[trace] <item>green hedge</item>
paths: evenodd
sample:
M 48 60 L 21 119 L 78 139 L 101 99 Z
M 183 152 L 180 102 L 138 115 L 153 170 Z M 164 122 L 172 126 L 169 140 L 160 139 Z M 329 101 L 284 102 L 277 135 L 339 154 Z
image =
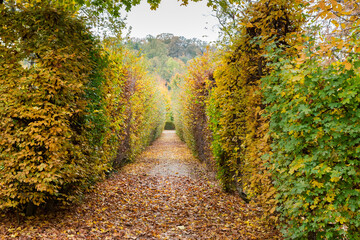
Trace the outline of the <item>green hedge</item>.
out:
M 322 64 L 322 60 L 314 57 L 300 64 L 285 58 L 276 64 L 273 74 L 265 78 L 263 88 L 268 106 L 267 110 L 270 117 L 270 132 L 273 139 L 271 161 L 273 168 L 274 183 L 278 191 L 279 210 L 284 221 L 283 232 L 285 236 L 295 239 L 304 239 L 312 236 L 319 239 L 360 239 L 360 107 L 360 61 L 355 58 L 349 60 L 352 65 L 351 69 L 345 69 L 344 65 L 335 63 L 326 65 Z

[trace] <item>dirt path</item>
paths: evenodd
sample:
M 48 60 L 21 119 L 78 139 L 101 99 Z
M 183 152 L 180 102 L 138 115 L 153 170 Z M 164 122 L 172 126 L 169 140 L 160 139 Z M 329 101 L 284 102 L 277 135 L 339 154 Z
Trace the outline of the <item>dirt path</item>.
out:
M 1 214 L 0 225 L 0 239 L 175 239 L 278 239 L 278 233 L 269 227 L 262 224 L 259 220 L 259 210 L 250 208 L 238 197 L 224 193 L 215 183 L 208 178 L 204 167 L 191 155 L 190 151 L 176 136 L 173 132 L 165 131 L 163 135 L 139 157 L 135 163 L 127 165 L 121 171 L 105 181 L 96 185 L 94 191 L 86 196 L 82 203 L 64 208 L 46 215 L 25 219 L 21 217 L 21 224 L 17 224 L 16 216 L 9 214 Z
M 141 154 L 133 164 L 128 165 L 123 168 L 123 172 L 135 174 L 141 174 L 139 173 L 147 174 L 151 176 L 160 176 L 164 177 L 177 176 L 186 176 L 195 179 L 206 174 L 206 167 L 194 158 L 188 147 L 176 135 L 175 131 L 165 130 L 159 139 L 158 139 Z

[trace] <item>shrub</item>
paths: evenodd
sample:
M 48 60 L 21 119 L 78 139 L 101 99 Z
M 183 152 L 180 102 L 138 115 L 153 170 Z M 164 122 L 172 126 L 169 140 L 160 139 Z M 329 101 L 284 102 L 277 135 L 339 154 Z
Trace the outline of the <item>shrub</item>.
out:
M 268 64 L 272 61 L 267 56 L 267 47 L 274 44 L 291 56 L 295 52 L 289 47 L 296 43 L 296 34 L 300 29 L 303 19 L 300 6 L 294 1 L 256 1 L 243 6 L 243 15 L 237 21 L 239 35 L 233 39 L 229 48 L 223 55 L 218 67 L 215 71 L 215 86 L 212 90 L 208 107 L 208 115 L 210 119 L 210 128 L 213 136 L 212 147 L 213 153 L 218 166 L 218 176 L 222 183 L 225 190 L 239 193 L 245 201 L 262 207 L 265 216 L 272 221 L 277 221 L 275 195 L 277 190 L 273 186 L 269 160 L 263 156 L 271 153 L 270 140 L 268 135 L 269 119 L 263 115 L 264 111 L 263 97 L 261 91 L 261 79 L 272 71 Z
M 278 190 L 277 198 L 280 205 L 278 209 L 282 216 L 283 222 L 283 232 L 286 237 L 296 239 L 310 238 L 325 239 L 360 239 L 360 233 L 359 199 L 360 193 L 360 161 L 359 157 L 360 147 L 360 112 L 359 107 L 360 97 L 360 78 L 359 74 L 360 61 L 355 57 L 348 60 L 353 66 L 349 69 L 339 62 L 327 65 L 322 65 L 323 58 L 319 59 L 314 57 L 300 64 L 288 58 L 284 58 L 276 64 L 275 71 L 269 76 L 264 79 L 264 93 L 270 118 L 270 132 L 273 139 L 271 161 L 275 186 Z
M 182 76 L 182 80 L 179 80 L 179 76 L 173 80 L 173 88 L 175 93 L 173 102 L 176 104 L 174 108 L 175 112 L 174 116 L 176 128 L 180 136 L 188 145 L 196 156 L 202 161 L 207 163 L 210 167 L 214 168 L 210 147 L 211 137 L 208 125 L 208 118 L 206 114 L 206 105 L 208 98 L 210 89 L 214 81 L 213 74 L 216 62 L 214 53 L 207 52 L 202 56 L 191 60 L 187 68 L 187 74 Z
M 122 45 L 120 39 L 108 39 L 105 44 L 109 60 L 109 68 L 106 69 L 107 82 L 106 93 L 107 116 L 110 121 L 110 129 L 105 146 L 113 167 L 119 167 L 128 162 L 133 161 L 140 152 L 160 135 L 164 127 L 166 112 L 166 106 L 165 89 L 161 87 L 156 81 L 156 79 L 147 73 L 145 60 L 126 49 Z
M 175 124 L 172 122 L 166 122 L 165 125 L 164 129 L 167 130 L 175 130 Z
M 93 98 L 90 89 L 98 81 L 102 81 L 95 75 L 97 71 L 95 65 L 98 52 L 96 44 L 85 27 L 82 21 L 61 9 L 56 9 L 48 5 L 42 5 L 35 7 L 21 7 L 15 11 L 2 6 L 0 13 L 0 34 L 1 38 L 0 51 L 2 55 L 0 59 L 0 116 L 1 120 L 0 127 L 0 208 L 39 205 L 51 199 L 68 201 L 79 195 L 85 187 L 103 173 L 106 167 L 97 155 L 92 153 L 94 147 L 100 144 L 94 139 L 87 139 L 89 126 L 94 123 L 97 136 L 102 136 L 104 123 L 95 119 L 100 119 L 95 112 L 101 109 L 101 105 L 97 106 L 88 102 Z

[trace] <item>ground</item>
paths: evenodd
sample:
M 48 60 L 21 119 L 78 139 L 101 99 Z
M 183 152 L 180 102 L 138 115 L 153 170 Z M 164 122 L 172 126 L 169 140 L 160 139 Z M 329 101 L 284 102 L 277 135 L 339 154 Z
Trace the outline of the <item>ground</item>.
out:
M 164 239 L 278 239 L 278 232 L 260 221 L 261 210 L 250 207 L 237 196 L 224 193 L 219 186 L 213 175 L 208 173 L 206 167 L 193 157 L 186 145 L 179 140 L 174 131 L 164 131 L 161 137 L 157 140 L 140 155 L 135 162 L 126 166 L 106 180 L 96 185 L 94 191 L 88 194 L 81 203 L 46 214 L 35 217 L 17 219 L 15 215 L 9 214 L 3 214 L 0 220 L 0 239 Z

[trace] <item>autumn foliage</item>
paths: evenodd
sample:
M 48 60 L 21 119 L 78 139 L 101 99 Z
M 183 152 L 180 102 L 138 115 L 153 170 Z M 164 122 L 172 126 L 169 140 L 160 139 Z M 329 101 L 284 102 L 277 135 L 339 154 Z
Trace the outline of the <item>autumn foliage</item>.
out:
M 267 168 L 268 161 L 262 158 L 262 154 L 270 152 L 269 139 L 267 134 L 269 125 L 268 120 L 262 115 L 264 107 L 260 90 L 261 78 L 270 71 L 267 65 L 269 61 L 263 56 L 266 52 L 265 48 L 272 43 L 280 41 L 284 49 L 291 43 L 291 34 L 297 31 L 301 17 L 297 14 L 292 2 L 282 2 L 282 6 L 276 2 L 260 1 L 249 5 L 244 11 L 244 17 L 239 21 L 241 35 L 232 45 L 229 50 L 222 54 L 222 59 L 217 63 L 217 67 L 208 68 L 207 71 L 215 71 L 211 91 L 204 81 L 203 86 L 195 81 L 187 81 L 186 91 L 191 92 L 186 95 L 190 100 L 184 102 L 184 122 L 191 122 L 184 128 L 189 129 L 193 126 L 197 126 L 193 122 L 205 121 L 201 128 L 203 132 L 211 130 L 212 151 L 217 164 L 218 176 L 222 183 L 225 190 L 240 193 L 246 201 L 251 201 L 262 206 L 269 216 L 274 213 L 276 207 L 274 197 L 276 191 L 272 184 L 271 175 Z M 193 99 L 191 89 L 196 89 L 199 93 L 207 91 L 207 95 Z M 202 103 L 202 109 L 187 110 L 195 107 L 197 102 Z M 206 72 L 195 65 L 196 70 Z M 205 114 L 202 118 L 198 117 L 200 113 Z M 186 119 L 192 117 L 192 121 Z
M 208 125 L 208 117 L 206 113 L 206 108 L 210 90 L 214 82 L 213 74 L 216 64 L 216 55 L 208 50 L 203 56 L 191 60 L 187 68 L 187 73 L 183 75 L 176 75 L 172 80 L 172 93 L 173 99 L 172 101 L 174 113 L 174 120 L 178 136 L 187 143 L 187 144 L 193 152 L 201 161 L 206 163 L 211 169 L 215 169 L 215 164 L 213 160 L 210 147 L 211 147 L 211 134 Z
M 188 63 L 186 74 L 176 74 L 172 79 L 172 109 L 177 133 L 198 158 L 215 169 L 224 190 L 237 194 L 262 214 L 262 224 L 272 227 L 277 225 L 286 239 L 360 239 L 360 158 L 360 117 L 359 4 L 357 0 L 259 0 L 255 1 L 208 1 L 214 7 L 226 11 L 226 7 L 236 5 L 242 12 L 230 15 L 231 22 L 222 30 L 237 34 L 224 39 L 224 44 L 214 53 L 210 51 Z M 35 205 L 43 205 L 55 201 L 70 202 L 80 197 L 96 181 L 104 177 L 107 172 L 132 160 L 162 132 L 169 102 L 166 88 L 159 85 L 156 79 L 148 74 L 146 59 L 126 49 L 120 38 L 105 38 L 101 43 L 93 37 L 82 19 L 73 10 L 88 1 L 75 1 L 62 8 L 59 0 L 55 8 L 51 3 L 31 0 L 11 2 L 0 7 L 0 209 L 14 208 L 32 213 Z
M 332 16 L 331 21 L 334 26 L 331 39 L 325 40 L 328 36 L 310 31 L 304 38 L 300 46 L 296 47 L 299 53 L 297 57 L 291 57 L 275 48 L 269 52 L 269 56 L 274 58 L 274 71 L 268 76 L 263 79 L 263 90 L 266 100 L 268 116 L 270 116 L 270 135 L 273 140 L 270 162 L 273 166 L 274 186 L 279 189 L 277 197 L 279 204 L 279 211 L 284 221 L 283 230 L 285 236 L 293 238 L 302 238 L 306 236 L 310 239 L 360 239 L 359 197 L 360 191 L 359 164 L 359 132 L 359 61 L 357 51 L 359 39 L 359 32 L 358 23 L 350 12 L 356 12 L 352 1 L 347 1 L 343 4 L 333 1 L 325 3 L 321 3 L 318 12 L 319 18 Z M 348 31 L 346 35 L 347 42 L 344 42 L 344 31 Z M 342 25 L 343 32 L 338 29 Z
M 107 141 L 105 144 L 106 152 L 109 156 L 109 159 L 114 159 L 112 163 L 113 167 L 118 167 L 130 161 L 134 160 L 135 156 L 160 135 L 164 127 L 166 112 L 165 98 L 167 93 L 165 87 L 159 85 L 154 78 L 147 73 L 146 64 L 143 58 L 139 57 L 122 47 L 120 41 L 116 39 L 108 39 L 105 43 L 105 48 L 108 59 L 108 66 L 105 70 L 105 75 L 107 80 L 105 88 L 107 108 L 106 110 L 110 131 L 106 137 Z
M 95 49 L 95 45 L 82 23 L 71 17 L 67 12 L 50 8 L 34 9 L 26 9 L 14 12 L 6 8 L 1 10 L 1 54 L 1 102 L 1 143 L 1 169 L 0 178 L 1 190 L 0 194 L 1 207 L 15 207 L 21 204 L 31 203 L 38 205 L 46 202 L 49 198 L 54 197 L 65 200 L 71 198 L 75 191 L 92 177 L 100 174 L 102 170 L 101 163 L 96 157 L 90 155 L 92 148 L 87 138 L 87 127 L 86 118 L 93 113 L 87 113 L 87 97 L 84 89 L 89 84 L 91 72 L 94 68 L 90 55 Z
M 91 35 L 82 20 L 68 11 L 45 4 L 35 6 L 17 4 L 16 10 L 1 5 L 0 14 L 0 86 L 0 208 L 16 208 L 23 209 L 25 205 L 29 215 L 32 214 L 35 205 L 43 205 L 54 200 L 68 202 L 77 199 L 85 190 L 119 162 L 133 159 L 142 149 L 158 136 L 163 127 L 165 115 L 162 100 L 163 92 L 157 89 L 155 81 L 148 75 L 139 58 L 119 48 L 117 52 L 104 49 Z
M 210 89 L 207 85 L 200 87 L 197 82 L 186 81 L 181 99 L 191 98 L 191 101 L 183 101 L 182 116 L 184 122 L 197 123 L 200 110 L 191 110 L 199 101 L 191 89 L 210 93 L 202 101 L 206 114 L 203 135 L 210 135 L 213 156 L 217 163 L 218 176 L 226 190 L 239 192 L 243 199 L 262 208 L 267 219 L 278 224 L 282 229 L 284 237 L 295 239 L 358 239 L 360 227 L 358 198 L 359 194 L 359 144 L 358 117 L 359 113 L 358 70 L 358 31 L 359 27 L 358 14 L 359 10 L 355 1 L 301 1 L 263 0 L 242 5 L 242 13 L 236 20 L 238 36 L 233 37 L 228 50 L 222 52 L 222 57 L 215 68 L 214 75 L 215 82 Z M 181 128 L 182 132 L 189 131 L 191 136 L 184 139 L 195 139 L 194 124 L 182 124 Z M 194 140 L 189 143 L 195 150 L 198 146 Z M 331 25 L 326 29 L 319 27 L 319 23 Z M 214 71 L 209 67 L 206 71 Z

